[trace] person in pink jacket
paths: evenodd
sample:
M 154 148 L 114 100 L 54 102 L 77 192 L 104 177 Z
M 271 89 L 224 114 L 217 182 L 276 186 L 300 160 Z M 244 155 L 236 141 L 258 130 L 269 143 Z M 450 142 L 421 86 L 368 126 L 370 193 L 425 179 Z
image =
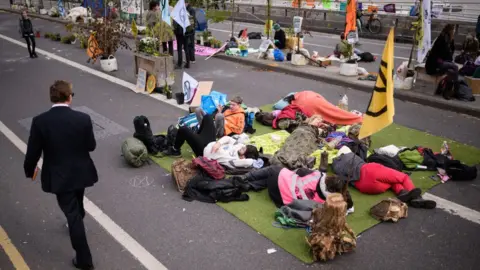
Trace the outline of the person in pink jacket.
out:
M 336 176 L 328 176 L 320 171 L 301 168 L 294 171 L 278 166 L 273 165 L 262 169 L 251 171 L 244 176 L 244 179 L 252 185 L 258 186 L 255 190 L 259 190 L 263 187 L 268 189 L 269 196 L 277 207 L 290 204 L 295 200 L 311 200 L 323 204 L 330 193 L 342 193 L 345 184 L 341 179 Z M 349 212 L 353 212 L 353 202 L 347 189 L 346 199 Z

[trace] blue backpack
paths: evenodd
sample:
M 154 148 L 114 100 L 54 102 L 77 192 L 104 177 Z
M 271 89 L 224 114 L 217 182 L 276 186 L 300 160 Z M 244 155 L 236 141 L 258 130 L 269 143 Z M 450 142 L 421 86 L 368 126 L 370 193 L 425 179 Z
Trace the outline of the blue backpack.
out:
M 245 123 L 244 132 L 249 134 L 253 134 L 257 131 L 253 128 L 253 126 L 255 118 L 255 112 L 246 112 L 245 115 Z

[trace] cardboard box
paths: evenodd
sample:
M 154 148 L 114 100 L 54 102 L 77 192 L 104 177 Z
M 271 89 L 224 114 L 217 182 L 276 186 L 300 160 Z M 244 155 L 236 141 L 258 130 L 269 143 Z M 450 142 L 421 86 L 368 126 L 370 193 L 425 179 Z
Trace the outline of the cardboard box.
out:
M 201 104 L 201 96 L 204 95 L 208 95 L 212 92 L 213 81 L 200 81 L 197 87 L 197 89 L 191 103 L 189 108 L 190 112 L 194 112 L 196 108 L 200 106 Z
M 467 83 L 470 87 L 472 90 L 472 94 L 476 95 L 480 95 L 480 78 L 465 77 L 465 79 Z

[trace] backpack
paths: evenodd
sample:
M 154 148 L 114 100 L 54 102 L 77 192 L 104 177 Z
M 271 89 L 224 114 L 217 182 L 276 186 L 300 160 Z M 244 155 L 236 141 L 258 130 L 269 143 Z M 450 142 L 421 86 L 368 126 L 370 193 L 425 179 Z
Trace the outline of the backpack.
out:
M 142 116 L 136 116 L 133 121 L 135 131 L 133 136 L 144 144 L 150 154 L 155 154 L 159 152 L 159 150 L 156 145 L 154 137 L 151 129 L 149 120 L 146 116 L 140 115 Z
M 399 219 L 408 217 L 408 206 L 396 198 L 389 198 L 381 201 L 372 207 L 370 209 L 370 214 L 376 219 L 382 221 L 390 221 L 397 222 Z
M 198 173 L 197 169 L 193 166 L 192 162 L 189 162 L 182 158 L 179 159 L 177 159 L 172 163 L 171 168 L 172 177 L 175 182 L 177 186 L 178 192 L 179 190 L 182 194 L 183 193 L 185 188 L 189 181 L 191 179 Z
M 403 168 L 404 167 L 402 162 L 398 156 L 393 157 L 393 158 L 389 156 L 376 153 L 372 153 L 367 159 L 367 163 L 377 163 L 389 168 L 402 172 Z
M 147 163 L 149 158 L 147 149 L 145 145 L 139 140 L 135 138 L 131 137 L 125 140 L 122 144 L 121 148 L 122 154 L 129 165 L 137 168 L 142 166 Z
M 450 177 L 450 180 L 455 181 L 466 181 L 473 180 L 477 178 L 477 168 L 474 166 L 469 166 L 461 163 L 460 161 L 456 160 L 446 160 L 444 167 L 447 175 Z
M 255 112 L 246 112 L 245 115 L 245 123 L 244 132 L 246 133 L 253 134 L 257 131 L 253 128 L 255 117 Z
M 369 52 L 365 52 L 357 55 L 360 57 L 360 61 L 367 62 L 373 62 L 375 61 L 375 57 Z
M 448 100 L 454 97 L 456 91 L 455 90 L 457 86 L 458 78 L 458 74 L 455 72 L 451 71 L 447 71 L 447 76 L 444 77 L 439 83 L 436 90 L 435 95 L 441 95 L 446 99 Z
M 218 180 L 223 179 L 225 176 L 225 170 L 216 160 L 212 160 L 202 156 L 196 158 L 192 160 L 192 164 L 197 167 L 199 168 L 212 178 Z

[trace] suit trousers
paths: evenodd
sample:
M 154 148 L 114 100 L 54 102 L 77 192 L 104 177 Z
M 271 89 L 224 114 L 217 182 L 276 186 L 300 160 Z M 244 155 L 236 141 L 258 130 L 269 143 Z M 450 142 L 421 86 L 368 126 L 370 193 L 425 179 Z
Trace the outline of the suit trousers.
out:
M 83 220 L 85 216 L 85 212 L 83 203 L 84 193 L 84 189 L 74 191 L 56 194 L 58 204 L 65 215 L 67 219 L 72 246 L 76 253 L 77 264 L 81 266 L 89 266 L 93 265 L 91 253 L 87 241 L 85 229 Z

